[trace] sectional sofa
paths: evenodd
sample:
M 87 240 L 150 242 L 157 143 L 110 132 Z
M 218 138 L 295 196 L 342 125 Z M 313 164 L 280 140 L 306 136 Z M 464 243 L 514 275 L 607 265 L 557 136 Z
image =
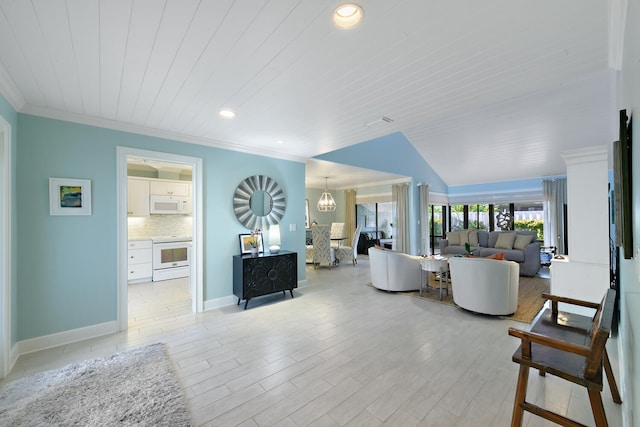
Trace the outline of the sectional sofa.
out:
M 459 230 L 445 233 L 447 238 L 440 241 L 440 255 L 467 254 L 464 243 L 469 243 L 473 256 L 485 257 L 502 252 L 505 260 L 514 261 L 519 264 L 519 275 L 524 276 L 535 276 L 541 267 L 540 250 L 540 245 L 536 238 L 536 233 L 531 231 L 496 231 L 488 232 L 484 230 Z

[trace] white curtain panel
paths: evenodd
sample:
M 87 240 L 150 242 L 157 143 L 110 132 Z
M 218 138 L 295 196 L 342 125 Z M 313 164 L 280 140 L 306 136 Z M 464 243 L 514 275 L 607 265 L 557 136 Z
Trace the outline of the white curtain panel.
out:
M 421 254 L 426 255 L 431 254 L 430 247 L 430 234 L 429 211 L 429 184 L 422 184 L 419 186 L 420 192 L 420 217 L 422 245 Z
M 567 182 L 566 178 L 558 178 L 560 179 L 543 180 L 544 210 L 544 222 L 543 226 L 544 238 L 544 246 L 556 246 L 556 254 L 566 254 L 566 249 L 564 243 L 564 237 L 566 225 L 564 221 L 564 206 L 567 202 Z
M 352 236 L 355 230 L 357 225 L 355 224 L 356 216 L 355 210 L 356 200 L 356 189 L 345 190 L 345 236 Z
M 396 224 L 396 245 L 395 250 L 399 252 L 408 253 L 409 239 L 408 214 L 408 191 L 409 183 L 393 184 L 392 187 L 392 199 L 395 205 L 396 213 L 395 226 Z

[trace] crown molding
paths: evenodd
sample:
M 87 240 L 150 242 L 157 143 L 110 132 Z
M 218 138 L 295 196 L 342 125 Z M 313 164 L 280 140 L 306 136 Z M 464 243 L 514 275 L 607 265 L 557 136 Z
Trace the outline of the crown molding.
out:
M 249 146 L 240 145 L 228 142 L 186 135 L 173 132 L 159 130 L 117 121 L 89 116 L 76 114 L 50 109 L 27 105 L 22 108 L 21 113 L 53 119 L 114 130 L 119 131 L 166 139 L 170 140 L 240 152 L 291 161 L 305 163 L 309 158 L 300 156 L 296 156 Z
M 17 87 L 6 71 L 4 67 L 0 64 L 0 92 L 4 96 L 14 109 L 17 112 L 21 111 L 24 107 L 26 103 L 23 97 L 17 88 Z
M 336 190 L 344 190 L 355 189 L 378 186 L 385 185 L 390 185 L 404 183 L 410 183 L 412 178 L 406 177 L 404 178 L 390 179 L 377 181 L 373 181 L 361 184 L 355 185 L 336 187 Z

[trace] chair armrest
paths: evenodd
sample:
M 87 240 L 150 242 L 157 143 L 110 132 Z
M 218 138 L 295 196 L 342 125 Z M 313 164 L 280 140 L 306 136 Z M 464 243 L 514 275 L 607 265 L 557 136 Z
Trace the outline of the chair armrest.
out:
M 448 239 L 442 239 L 439 241 L 439 245 L 440 253 L 442 254 L 444 253 L 444 249 L 448 246 Z
M 508 331 L 510 335 L 522 339 L 522 356 L 526 358 L 531 358 L 531 342 L 548 347 L 554 348 L 558 350 L 576 354 L 583 356 L 587 356 L 591 350 L 587 347 L 581 346 L 556 339 L 540 334 L 533 332 L 528 332 L 510 327 Z
M 597 309 L 601 306 L 599 305 L 601 304 L 588 301 L 580 300 L 567 297 L 558 296 L 546 293 L 542 293 L 542 298 L 554 302 L 559 303 L 557 302 L 563 303 L 590 308 Z

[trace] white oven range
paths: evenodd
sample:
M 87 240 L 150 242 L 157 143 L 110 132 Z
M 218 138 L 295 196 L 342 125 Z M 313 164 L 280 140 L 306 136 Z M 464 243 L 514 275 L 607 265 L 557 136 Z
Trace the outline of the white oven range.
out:
M 153 238 L 153 281 L 158 281 L 186 277 L 190 275 L 191 236 L 164 236 Z

